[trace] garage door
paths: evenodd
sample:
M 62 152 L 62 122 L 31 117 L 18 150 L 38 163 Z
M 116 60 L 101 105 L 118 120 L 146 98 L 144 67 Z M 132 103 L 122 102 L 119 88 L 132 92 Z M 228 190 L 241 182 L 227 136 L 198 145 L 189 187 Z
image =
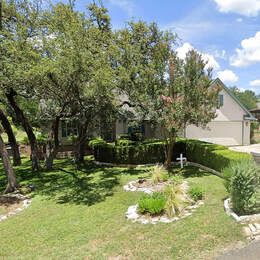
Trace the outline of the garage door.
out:
M 242 141 L 242 137 L 243 129 L 242 128 L 243 122 L 220 122 L 216 121 L 208 124 L 207 128 L 205 129 L 200 128 L 192 125 L 187 127 L 186 130 L 186 136 L 187 138 L 196 139 L 209 142 L 223 145 L 227 146 L 242 145 L 243 139 Z

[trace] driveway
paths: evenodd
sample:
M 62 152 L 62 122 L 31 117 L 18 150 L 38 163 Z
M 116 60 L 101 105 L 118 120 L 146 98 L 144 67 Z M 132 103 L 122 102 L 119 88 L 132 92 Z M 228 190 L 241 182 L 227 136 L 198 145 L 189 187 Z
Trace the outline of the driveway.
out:
M 239 151 L 239 152 L 252 153 L 250 152 L 256 153 L 260 153 L 260 144 L 251 144 L 253 145 L 243 146 L 235 146 L 229 147 L 230 150 Z
M 245 146 L 237 146 L 229 147 L 229 149 L 235 151 L 248 153 L 253 155 L 254 159 L 257 164 L 260 164 L 260 144 L 251 144 L 253 145 Z
M 253 242 L 247 246 L 243 248 L 235 250 L 230 251 L 216 258 L 218 260 L 259 260 L 260 258 L 260 241 L 256 241 L 258 242 Z

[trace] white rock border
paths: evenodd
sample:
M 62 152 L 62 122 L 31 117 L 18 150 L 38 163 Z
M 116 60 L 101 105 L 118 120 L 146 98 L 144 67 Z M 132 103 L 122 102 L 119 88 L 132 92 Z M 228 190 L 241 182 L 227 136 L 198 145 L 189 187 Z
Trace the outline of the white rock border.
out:
M 260 214 L 256 214 L 239 216 L 232 210 L 231 205 L 231 199 L 229 198 L 224 201 L 224 207 L 226 214 L 230 216 L 237 222 L 244 225 L 247 224 L 247 225 L 243 227 L 243 230 L 246 237 L 250 240 L 260 240 Z
M 138 180 L 133 180 L 135 181 L 131 181 L 127 183 L 127 184 L 123 186 L 123 189 L 127 192 L 143 192 L 147 194 L 152 194 L 154 191 L 152 186 L 150 187 L 138 187 L 133 184 L 138 184 Z M 160 187 L 158 186 L 163 186 L 168 184 L 170 183 L 164 182 L 160 183 L 159 183 L 154 186 Z
M 245 224 L 249 222 L 258 221 L 260 221 L 260 214 L 256 214 L 248 215 L 238 216 L 232 209 L 230 205 L 231 205 L 231 199 L 229 198 L 224 201 L 224 208 L 226 213 L 238 222 L 242 223 L 240 224 Z
M 0 222 L 5 220 L 12 216 L 16 215 L 17 214 L 30 206 L 31 202 L 31 199 L 27 197 L 20 195 L 20 199 L 21 197 L 23 198 L 22 202 L 22 206 L 17 208 L 14 210 L 3 215 L 0 215 Z
M 137 222 L 143 224 L 156 224 L 160 222 L 163 223 L 172 223 L 172 222 L 180 220 L 192 215 L 193 212 L 199 207 L 205 203 L 202 201 L 198 201 L 196 204 L 189 206 L 188 207 L 184 209 L 183 214 L 182 214 L 178 217 L 169 218 L 165 215 L 159 216 L 154 216 L 154 217 L 141 214 L 138 213 L 138 205 L 136 204 L 129 207 L 126 213 L 126 217 L 128 220 L 132 220 L 132 222 Z

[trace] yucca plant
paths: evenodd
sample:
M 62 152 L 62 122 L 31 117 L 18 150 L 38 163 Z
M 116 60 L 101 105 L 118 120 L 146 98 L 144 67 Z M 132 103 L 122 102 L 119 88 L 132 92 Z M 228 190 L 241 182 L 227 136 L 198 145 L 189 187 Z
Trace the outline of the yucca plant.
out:
M 234 211 L 240 214 L 248 214 L 256 212 L 256 208 L 259 203 L 257 194 L 258 194 L 257 190 L 259 186 L 260 182 L 260 178 L 259 171 L 255 163 L 251 160 L 246 160 L 248 161 L 243 161 L 231 164 L 229 168 L 230 174 L 231 175 L 230 180 L 229 188 L 232 204 Z
M 158 183 L 167 181 L 169 179 L 169 175 L 166 169 L 161 165 L 157 164 L 151 171 L 152 179 L 153 184 L 158 184 Z
M 165 193 L 166 202 L 165 206 L 165 210 L 168 217 L 172 217 L 176 215 L 179 215 L 187 202 L 187 200 L 185 190 L 182 185 L 174 183 L 169 185 L 165 188 L 164 194 Z

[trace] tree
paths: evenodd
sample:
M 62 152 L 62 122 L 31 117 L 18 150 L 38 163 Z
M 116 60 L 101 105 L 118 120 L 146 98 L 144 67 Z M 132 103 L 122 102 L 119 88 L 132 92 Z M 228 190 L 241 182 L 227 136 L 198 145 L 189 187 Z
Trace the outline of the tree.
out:
M 241 91 L 241 90 L 234 86 L 235 87 L 231 87 L 230 89 L 234 95 L 238 98 L 243 105 L 249 110 L 253 109 L 257 107 L 256 102 L 257 104 L 257 99 L 256 95 L 254 91 L 250 90 Z
M 211 70 L 206 69 L 206 64 L 200 55 L 194 51 L 190 51 L 187 55 L 185 61 L 178 59 L 176 53 L 171 49 L 174 47 L 176 36 L 169 33 L 161 31 L 155 23 L 148 25 L 143 22 L 134 23 L 130 22 L 129 28 L 119 31 L 117 40 L 120 47 L 119 58 L 119 85 L 121 90 L 128 95 L 130 101 L 135 107 L 135 112 L 140 120 L 148 119 L 161 129 L 165 138 L 166 144 L 166 158 L 165 165 L 169 168 L 172 158 L 172 151 L 177 135 L 184 129 L 187 124 L 192 124 L 204 127 L 215 117 L 215 109 L 217 106 L 217 100 L 218 88 L 211 88 Z
M 27 134 L 31 149 L 31 157 L 33 170 L 38 170 L 40 166 L 38 155 L 38 146 L 36 138 L 29 120 L 23 110 L 19 106 L 17 100 L 17 96 L 24 96 L 32 99 L 34 94 L 33 82 L 30 82 L 28 77 L 39 59 L 39 54 L 31 40 L 35 37 L 37 30 L 37 20 L 39 16 L 39 3 L 23 0 L 10 1 L 3 1 L 3 14 L 2 27 L 0 41 L 1 66 L 0 81 L 0 91 L 7 99 L 15 114 L 17 119 L 23 127 Z
M 46 151 L 45 165 L 47 169 L 51 169 L 59 145 L 58 134 L 58 129 L 60 120 L 70 120 L 76 123 L 78 130 L 78 135 L 75 144 L 75 153 L 76 161 L 83 161 L 84 150 L 90 127 L 94 125 L 99 111 L 104 103 L 105 105 L 113 96 L 112 88 L 113 74 L 110 55 L 111 41 L 112 34 L 106 8 L 92 4 L 88 7 L 89 15 L 87 16 L 72 9 L 70 5 L 59 3 L 46 11 L 43 17 L 41 30 L 42 34 L 35 39 L 34 45 L 37 45 L 42 57 L 40 61 L 35 67 L 32 75 L 33 81 L 37 83 L 35 88 L 35 92 L 39 100 L 41 111 L 41 115 L 50 125 L 46 124 L 48 129 L 48 137 Z
M 188 52 L 184 61 L 178 59 L 176 53 L 172 52 L 169 60 L 168 73 L 169 76 L 166 80 L 166 87 L 160 96 L 161 101 L 161 105 L 158 110 L 158 122 L 162 125 L 167 146 L 166 153 L 166 160 L 165 164 L 168 168 L 171 164 L 173 147 L 178 133 L 184 129 L 188 125 L 194 125 L 204 127 L 216 116 L 215 111 L 217 106 L 218 98 L 217 100 L 219 89 L 217 85 L 212 88 L 211 69 L 206 69 L 206 64 L 200 54 L 193 50 Z
M 16 165 L 21 165 L 21 160 L 18 143 L 17 144 L 16 138 L 14 134 L 10 123 L 7 117 L 2 109 L 0 107 L 0 121 L 8 137 L 8 141 L 10 144 L 12 148 L 13 158 L 13 165 L 18 166 Z
M 16 180 L 16 178 L 11 164 L 9 158 L 8 153 L 5 147 L 1 134 L 2 134 L 2 130 L 0 128 L 0 153 L 5 171 L 7 176 L 7 186 L 4 192 L 5 193 L 9 193 L 14 191 L 17 190 L 18 186 L 19 186 Z

